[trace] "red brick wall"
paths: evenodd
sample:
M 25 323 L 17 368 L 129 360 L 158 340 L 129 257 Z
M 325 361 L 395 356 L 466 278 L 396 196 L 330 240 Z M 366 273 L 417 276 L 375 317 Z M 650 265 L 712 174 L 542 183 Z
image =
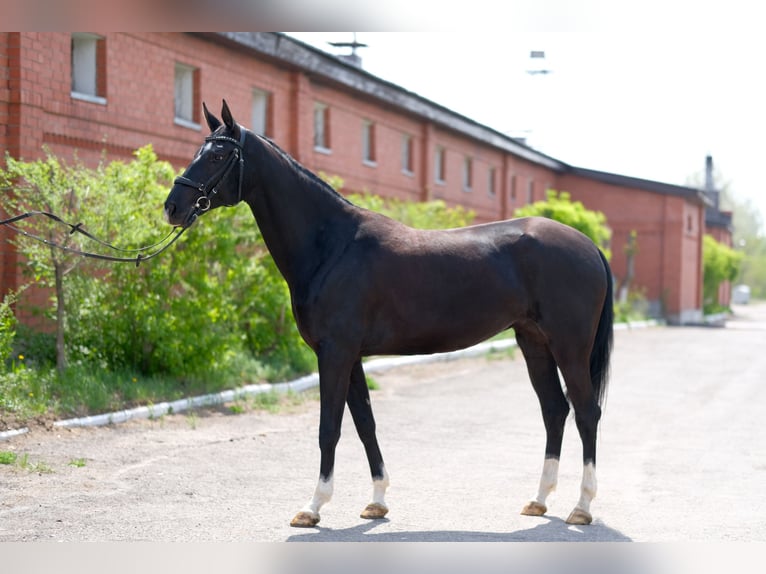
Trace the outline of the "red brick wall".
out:
M 604 212 L 613 234 L 611 241 L 612 258 L 611 265 L 618 282 L 624 279 L 626 271 L 626 256 L 624 249 L 631 231 L 637 231 L 638 252 L 634 259 L 635 271 L 634 285 L 643 288 L 649 301 L 661 306 L 666 313 L 674 317 L 684 316 L 700 308 L 701 269 L 699 234 L 700 224 L 704 225 L 704 209 L 700 205 L 689 203 L 684 198 L 611 185 L 571 175 L 564 175 L 558 181 L 559 189 L 570 192 L 574 200 L 582 201 L 586 207 Z M 692 231 L 687 231 L 685 227 L 690 216 L 693 223 Z
M 443 198 L 449 205 L 462 205 L 475 210 L 479 222 L 511 217 L 518 206 L 544 198 L 547 188 L 567 190 L 589 208 L 604 211 L 612 228 L 613 269 L 618 278 L 625 275 L 624 246 L 631 229 L 638 232 L 636 283 L 646 288 L 648 299 L 665 302 L 668 313 L 679 314 L 700 305 L 699 234 L 703 226 L 701 208 L 680 198 L 604 184 L 576 176 L 560 174 L 369 98 L 358 96 L 314 76 L 278 66 L 242 50 L 235 49 L 184 33 L 104 33 L 107 75 L 105 105 L 71 98 L 70 33 L 0 33 L 0 149 L 31 160 L 41 156 L 43 143 L 55 153 L 70 158 L 75 152 L 86 164 L 95 165 L 106 149 L 108 159 L 127 159 L 135 149 L 151 142 L 159 156 L 181 167 L 188 163 L 208 130 L 204 124 L 198 129 L 175 125 L 173 103 L 175 62 L 198 67 L 199 96 L 217 116 L 222 98 L 226 98 L 236 119 L 248 127 L 251 122 L 252 89 L 257 88 L 271 92 L 271 138 L 309 169 L 343 177 L 347 191 L 365 191 L 408 199 Z M 313 147 L 313 109 L 317 100 L 330 106 L 331 154 L 318 153 Z M 16 285 L 15 258 L 0 230 L 0 290 Z M 372 167 L 362 161 L 362 120 L 375 122 L 376 163 Z M 413 136 L 413 175 L 401 173 L 401 134 Z M 434 181 L 434 153 L 437 145 L 446 148 L 446 181 L 442 184 Z M 462 164 L 465 157 L 473 158 L 473 191 L 463 191 Z M 495 168 L 496 194 L 487 193 L 488 168 Z M 689 216 L 700 224 L 696 231 L 684 230 Z
M 17 93 L 18 88 L 19 60 L 19 51 L 18 46 L 19 34 L 3 32 L 0 35 L 0 165 L 4 165 L 4 159 L 6 151 L 15 154 L 17 150 L 19 123 Z M 16 255 L 8 241 L 11 237 L 11 233 L 6 227 L 0 227 L 0 298 L 8 291 L 17 287 L 17 276 Z M 0 201 L 0 219 L 8 215 Z M 0 194 L 8 193 L 0 189 Z

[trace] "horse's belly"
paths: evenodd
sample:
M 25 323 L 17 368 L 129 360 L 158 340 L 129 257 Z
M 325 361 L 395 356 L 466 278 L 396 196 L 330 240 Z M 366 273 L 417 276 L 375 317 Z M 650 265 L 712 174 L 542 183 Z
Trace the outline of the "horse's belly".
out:
M 513 310 L 506 306 L 495 306 L 485 301 L 482 305 L 461 304 L 450 307 L 439 308 L 432 305 L 423 305 L 418 308 L 412 307 L 405 315 L 397 314 L 384 317 L 379 317 L 368 333 L 369 351 L 364 354 L 390 354 L 395 355 L 426 354 L 459 350 L 481 342 L 509 328 L 515 320 Z

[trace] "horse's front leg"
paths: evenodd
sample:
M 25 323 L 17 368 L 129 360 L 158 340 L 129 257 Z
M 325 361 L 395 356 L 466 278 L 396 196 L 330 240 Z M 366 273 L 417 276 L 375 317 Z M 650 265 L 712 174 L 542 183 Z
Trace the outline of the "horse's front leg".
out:
M 294 527 L 314 527 L 320 520 L 319 509 L 331 499 L 333 491 L 333 472 L 336 446 L 340 437 L 342 420 L 349 387 L 351 370 L 354 360 L 346 360 L 333 344 L 322 344 L 317 354 L 320 380 L 320 410 L 319 443 L 321 458 L 319 479 L 312 499 L 295 515 L 290 524 Z
M 382 519 L 388 512 L 388 508 L 385 502 L 385 492 L 389 485 L 389 479 L 384 464 L 376 436 L 376 424 L 373 416 L 368 387 L 360 359 L 353 366 L 347 402 L 355 424 L 356 429 L 365 449 L 371 473 L 373 485 L 372 499 L 361 514 L 361 518 L 372 519 Z

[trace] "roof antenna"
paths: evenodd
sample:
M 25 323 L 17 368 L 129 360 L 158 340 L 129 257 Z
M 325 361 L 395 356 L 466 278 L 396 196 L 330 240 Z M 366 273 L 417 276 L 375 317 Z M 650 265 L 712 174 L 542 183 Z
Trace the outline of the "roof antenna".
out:
M 361 57 L 356 53 L 357 48 L 363 47 L 367 47 L 368 45 L 357 41 L 356 32 L 353 32 L 353 42 L 327 42 L 334 47 L 350 47 L 352 50 L 350 54 L 339 55 L 338 57 L 342 60 L 358 68 L 362 69 L 362 62 Z

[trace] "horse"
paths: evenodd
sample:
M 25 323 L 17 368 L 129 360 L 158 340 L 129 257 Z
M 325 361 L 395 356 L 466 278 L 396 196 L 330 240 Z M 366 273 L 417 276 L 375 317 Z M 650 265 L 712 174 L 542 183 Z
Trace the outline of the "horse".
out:
M 606 257 L 590 239 L 575 229 L 546 218 L 522 218 L 443 230 L 418 230 L 353 204 L 267 138 L 255 134 L 236 122 L 224 99 L 220 120 L 202 105 L 210 133 L 181 177 L 176 178 L 163 207 L 169 224 L 186 228 L 207 211 L 244 202 L 249 205 L 267 247 L 289 288 L 293 314 L 301 336 L 317 356 L 320 397 L 319 434 L 320 461 L 319 478 L 311 500 L 292 518 L 291 527 L 315 527 L 320 521 L 319 509 L 331 499 L 336 448 L 346 403 L 365 451 L 372 478 L 372 499 L 359 516 L 366 519 L 382 519 L 389 511 L 384 497 L 390 480 L 380 450 L 362 360 L 366 356 L 426 354 L 462 349 L 512 327 L 540 405 L 546 434 L 545 456 L 537 496 L 522 508 L 521 514 L 539 517 L 547 513 L 546 499 L 557 485 L 560 455 L 565 423 L 572 406 L 583 449 L 583 471 L 579 500 L 567 519 L 568 524 L 591 524 L 590 505 L 596 494 L 596 438 L 608 377 L 613 335 L 613 279 Z M 561 384 L 558 371 L 563 375 L 566 393 Z

